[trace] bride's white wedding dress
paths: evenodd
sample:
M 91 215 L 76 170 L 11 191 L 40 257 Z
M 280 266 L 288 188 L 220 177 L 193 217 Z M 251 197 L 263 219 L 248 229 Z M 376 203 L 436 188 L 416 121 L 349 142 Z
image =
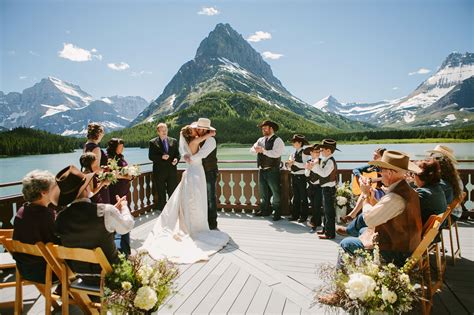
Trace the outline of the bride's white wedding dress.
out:
M 224 232 L 209 229 L 207 217 L 208 215 L 206 181 L 201 159 L 194 157 L 183 174 L 181 181 L 171 196 L 155 224 L 153 229 L 147 237 L 142 248 L 148 251 L 149 255 L 156 260 L 166 258 L 176 263 L 183 264 L 192 263 L 203 260 L 208 260 L 210 256 L 225 246 L 230 237 Z M 179 145 L 181 155 L 191 154 L 190 148 L 182 135 L 180 135 Z

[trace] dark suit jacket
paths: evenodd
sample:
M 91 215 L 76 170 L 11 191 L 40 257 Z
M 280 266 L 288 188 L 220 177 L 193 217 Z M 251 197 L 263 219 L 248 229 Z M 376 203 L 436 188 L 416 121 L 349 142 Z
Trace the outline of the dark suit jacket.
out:
M 181 157 L 179 151 L 178 143 L 176 139 L 168 137 L 168 153 L 169 157 L 166 161 L 161 158 L 165 154 L 163 144 L 159 136 L 149 141 L 149 158 L 153 163 L 153 172 L 164 172 L 172 170 L 176 171 L 177 165 L 172 165 L 172 162 L 175 158 L 179 161 Z

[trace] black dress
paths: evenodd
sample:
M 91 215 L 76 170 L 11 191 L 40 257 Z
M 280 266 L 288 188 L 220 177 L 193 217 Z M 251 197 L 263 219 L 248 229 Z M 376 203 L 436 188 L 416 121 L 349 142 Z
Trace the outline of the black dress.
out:
M 95 143 L 89 142 L 84 145 L 84 153 L 91 152 L 95 149 L 99 147 L 101 154 L 99 163 L 100 167 L 104 167 L 107 166 L 108 158 L 106 153 L 101 149 L 100 149 L 99 145 Z M 108 187 L 104 187 L 94 196 L 90 199 L 95 203 L 110 203 L 110 194 L 109 189 Z M 94 179 L 94 187 L 97 187 L 98 183 L 98 181 L 96 177 Z

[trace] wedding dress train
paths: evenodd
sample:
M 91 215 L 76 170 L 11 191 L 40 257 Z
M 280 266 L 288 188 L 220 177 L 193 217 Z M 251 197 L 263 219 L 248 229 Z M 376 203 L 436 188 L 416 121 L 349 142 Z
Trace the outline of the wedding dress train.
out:
M 166 258 L 175 263 L 186 264 L 209 259 L 209 256 L 222 249 L 229 240 L 229 236 L 223 232 L 209 229 L 207 217 L 208 215 L 206 181 L 201 159 L 194 157 L 184 172 L 180 182 L 168 201 L 156 222 L 153 229 L 147 237 L 142 248 L 148 251 L 149 255 L 156 260 Z M 181 134 L 179 143 L 181 155 L 190 154 L 190 148 Z

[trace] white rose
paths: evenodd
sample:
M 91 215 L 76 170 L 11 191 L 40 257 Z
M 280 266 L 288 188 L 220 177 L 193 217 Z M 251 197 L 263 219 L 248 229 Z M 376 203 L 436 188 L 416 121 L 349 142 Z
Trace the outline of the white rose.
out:
M 147 265 L 144 265 L 138 270 L 137 275 L 138 277 L 141 281 L 142 285 L 148 285 L 150 276 L 151 275 L 153 270 L 152 269 L 151 267 Z
M 350 275 L 349 281 L 345 284 L 346 292 L 351 299 L 355 299 L 364 300 L 369 297 L 373 295 L 376 287 L 376 283 L 372 277 L 359 273 L 355 273 Z
M 156 293 L 153 289 L 147 286 L 145 286 L 138 289 L 137 294 L 134 300 L 134 306 L 147 311 L 153 308 L 157 302 L 158 300 Z
M 383 286 L 382 289 L 382 294 L 381 296 L 383 300 L 388 302 L 391 304 L 395 303 L 397 301 L 397 297 L 396 293 L 388 289 L 387 287 Z
M 336 201 L 337 199 L 337 205 L 339 206 L 343 206 L 347 204 L 347 198 L 342 196 L 337 196 Z
M 404 273 L 402 273 L 399 278 L 400 278 L 401 282 L 405 283 L 406 284 L 410 284 L 410 279 L 408 275 Z
M 122 289 L 126 291 L 129 291 L 132 287 L 131 283 L 127 281 L 125 281 L 121 283 Z

